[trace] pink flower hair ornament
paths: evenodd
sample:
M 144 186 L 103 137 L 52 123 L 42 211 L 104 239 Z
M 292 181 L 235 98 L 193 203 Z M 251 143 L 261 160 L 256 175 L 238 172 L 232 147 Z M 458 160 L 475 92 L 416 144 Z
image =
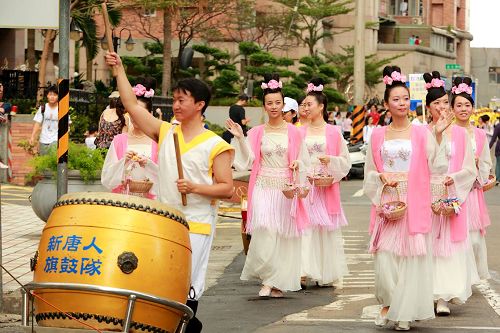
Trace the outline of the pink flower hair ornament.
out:
M 445 87 L 445 81 L 437 78 L 433 78 L 431 81 L 431 82 L 425 84 L 426 91 L 432 88 L 436 88 Z
M 279 81 L 279 82 L 273 79 L 274 80 L 270 80 L 267 84 L 263 82 L 261 85 L 261 88 L 264 89 L 270 89 L 272 90 L 280 88 L 281 89 L 283 85 L 281 81 Z
M 468 85 L 465 83 L 461 83 L 457 86 L 453 86 L 451 91 L 452 93 L 458 95 L 462 93 L 467 93 L 468 95 L 472 95 L 472 87 Z
M 154 90 L 152 89 L 147 90 L 142 84 L 136 84 L 132 89 L 134 93 L 137 97 L 141 97 L 150 98 L 154 96 Z
M 309 93 L 313 91 L 320 92 L 322 92 L 324 88 L 325 87 L 321 84 L 317 86 L 316 87 L 313 83 L 309 83 L 307 87 L 307 93 Z
M 406 81 L 406 76 L 396 71 L 393 71 L 390 77 L 386 75 L 383 78 L 383 80 L 384 84 L 388 85 L 392 85 L 395 82 L 400 82 L 405 83 Z

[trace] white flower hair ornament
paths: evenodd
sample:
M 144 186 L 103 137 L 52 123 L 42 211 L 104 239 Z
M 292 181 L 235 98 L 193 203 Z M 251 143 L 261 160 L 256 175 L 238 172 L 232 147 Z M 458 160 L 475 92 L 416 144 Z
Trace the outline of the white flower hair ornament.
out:
M 324 88 L 325 87 L 321 84 L 317 86 L 316 87 L 313 83 L 309 83 L 306 90 L 308 94 L 309 93 L 313 91 L 320 92 L 322 92 Z

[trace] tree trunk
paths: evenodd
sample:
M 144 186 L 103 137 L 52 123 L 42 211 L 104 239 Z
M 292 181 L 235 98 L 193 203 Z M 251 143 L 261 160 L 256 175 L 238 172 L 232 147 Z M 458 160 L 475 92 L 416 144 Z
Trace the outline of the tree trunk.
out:
M 163 30 L 164 39 L 163 40 L 163 64 L 162 87 L 162 96 L 168 96 L 171 89 L 172 65 L 172 50 L 171 46 L 172 32 L 172 9 L 168 8 L 165 8 L 163 14 L 164 23 Z
M 43 50 L 42 52 L 39 69 L 39 89 L 37 95 L 37 106 L 43 98 L 44 92 L 42 88 L 46 86 L 46 77 L 48 61 L 49 57 L 49 52 L 50 54 L 51 62 L 53 57 L 53 50 L 54 42 L 56 35 L 56 30 L 47 30 L 45 37 Z M 52 64 L 52 72 L 53 70 L 53 62 Z
M 89 55 L 89 51 L 87 47 L 86 49 L 86 80 L 90 82 L 97 80 L 95 79 L 97 78 L 93 78 L 93 60 L 91 56 Z
M 33 71 L 35 70 L 35 64 L 36 60 L 35 53 L 35 29 L 28 29 L 27 32 L 27 54 L 28 70 Z

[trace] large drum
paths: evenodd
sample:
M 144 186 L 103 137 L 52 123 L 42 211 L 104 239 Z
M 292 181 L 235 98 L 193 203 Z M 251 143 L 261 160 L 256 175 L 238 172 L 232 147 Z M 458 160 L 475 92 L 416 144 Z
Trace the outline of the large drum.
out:
M 138 197 L 106 193 L 73 193 L 60 197 L 43 231 L 38 251 L 39 255 L 34 271 L 34 283 L 63 283 L 93 285 L 134 291 L 185 304 L 190 287 L 191 255 L 188 226 L 182 213 L 158 202 Z M 106 293 L 73 290 L 51 289 L 39 289 L 34 292 L 46 301 L 101 330 L 121 331 L 124 315 L 127 310 L 127 297 Z M 183 314 L 179 311 L 157 303 L 142 300 L 138 298 L 133 309 L 131 332 L 175 332 Z M 48 304 L 35 298 L 35 312 L 38 325 L 43 326 L 73 328 L 85 328 L 79 323 L 67 318 Z

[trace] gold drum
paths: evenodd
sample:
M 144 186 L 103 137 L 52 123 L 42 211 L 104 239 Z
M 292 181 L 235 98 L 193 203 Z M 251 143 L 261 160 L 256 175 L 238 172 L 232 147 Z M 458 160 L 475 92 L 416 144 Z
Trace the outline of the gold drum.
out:
M 156 201 L 138 197 L 107 193 L 87 193 L 69 193 L 61 197 L 52 212 L 42 234 L 34 274 L 34 283 L 62 283 L 85 284 L 130 290 L 185 304 L 190 286 L 191 262 L 191 252 L 188 226 L 182 213 Z M 75 316 L 86 323 L 102 330 L 121 331 L 124 317 L 127 309 L 127 297 L 95 292 L 52 289 L 39 289 L 34 292 L 46 301 Z M 131 332 L 175 332 L 183 313 L 159 304 L 137 299 L 133 313 Z M 71 328 L 85 328 L 79 323 L 68 318 L 46 303 L 35 298 L 35 312 L 38 325 L 43 326 Z

